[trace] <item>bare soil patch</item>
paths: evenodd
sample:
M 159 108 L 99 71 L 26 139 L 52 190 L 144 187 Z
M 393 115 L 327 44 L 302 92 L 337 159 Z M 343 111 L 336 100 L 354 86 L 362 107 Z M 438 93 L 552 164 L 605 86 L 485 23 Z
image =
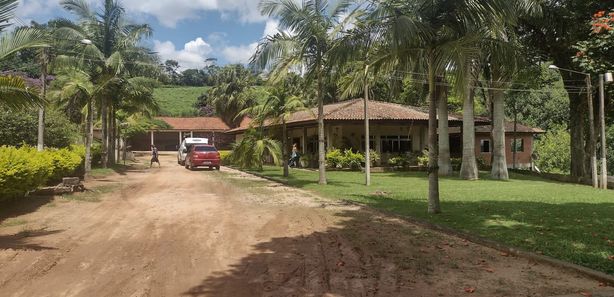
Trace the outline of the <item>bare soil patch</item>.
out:
M 508 255 L 370 211 L 321 199 L 301 190 L 288 188 L 231 170 L 190 172 L 177 165 L 173 156 L 162 156 L 162 167 L 114 175 L 101 180 L 88 182 L 85 186 L 111 184 L 116 187 L 112 192 L 104 194 L 95 202 L 57 197 L 43 201 L 31 200 L 31 206 L 0 211 L 0 295 L 6 296 L 466 296 L 549 296 L 591 291 L 599 287 L 599 283 L 576 274 Z

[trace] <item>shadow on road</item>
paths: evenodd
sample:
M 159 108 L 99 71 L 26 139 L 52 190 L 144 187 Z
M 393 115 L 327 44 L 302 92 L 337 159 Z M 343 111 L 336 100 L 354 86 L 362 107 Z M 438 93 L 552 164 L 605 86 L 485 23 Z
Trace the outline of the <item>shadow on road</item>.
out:
M 217 272 L 186 291 L 183 295 L 192 297 L 207 296 L 328 296 L 386 296 L 457 296 L 465 294 L 464 287 L 476 288 L 477 296 L 517 296 L 521 293 L 532 292 L 537 296 L 547 296 L 575 292 L 580 288 L 576 286 L 591 284 L 585 280 L 579 281 L 569 274 L 547 267 L 530 264 L 525 260 L 511 257 L 503 257 L 494 251 L 453 238 L 380 216 L 363 210 L 342 212 L 337 215 L 343 218 L 343 222 L 325 231 L 292 237 L 276 238 L 253 246 L 254 251 L 226 270 Z
M 56 230 L 48 231 L 44 229 L 38 230 L 31 230 L 23 231 L 19 233 L 12 235 L 0 235 L 0 250 L 8 249 L 17 250 L 32 250 L 36 251 L 45 250 L 54 250 L 57 248 L 43 246 L 36 244 L 28 243 L 29 240 L 36 237 L 41 237 L 56 234 L 64 231 L 62 230 Z

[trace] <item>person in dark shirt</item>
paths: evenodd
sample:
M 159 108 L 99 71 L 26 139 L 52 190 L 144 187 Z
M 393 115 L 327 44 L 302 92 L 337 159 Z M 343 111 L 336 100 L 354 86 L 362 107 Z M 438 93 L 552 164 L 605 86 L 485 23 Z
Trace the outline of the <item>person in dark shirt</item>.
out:
M 150 163 L 150 169 L 155 161 L 155 163 L 158 163 L 158 166 L 161 167 L 159 160 L 158 156 L 159 158 L 158 149 L 154 146 L 156 145 L 151 145 L 151 153 L 152 155 Z

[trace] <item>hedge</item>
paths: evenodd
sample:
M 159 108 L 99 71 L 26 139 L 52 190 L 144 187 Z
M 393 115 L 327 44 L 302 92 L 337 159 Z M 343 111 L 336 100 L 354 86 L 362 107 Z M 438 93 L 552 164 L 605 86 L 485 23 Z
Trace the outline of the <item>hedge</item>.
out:
M 26 146 L 18 147 L 2 146 L 0 149 L 0 200 L 22 197 L 32 190 L 34 190 L 50 181 L 55 181 L 72 174 L 79 168 L 83 161 L 84 149 L 82 146 L 71 146 L 70 148 L 58 149 L 50 149 L 39 153 L 34 147 Z

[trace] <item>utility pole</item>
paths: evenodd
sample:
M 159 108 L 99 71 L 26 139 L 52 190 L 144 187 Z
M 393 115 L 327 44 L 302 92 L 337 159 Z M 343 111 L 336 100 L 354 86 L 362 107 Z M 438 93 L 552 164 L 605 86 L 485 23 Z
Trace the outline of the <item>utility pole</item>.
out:
M 41 71 L 42 91 L 41 95 L 44 102 L 39 108 L 38 113 L 38 124 L 37 147 L 37 151 L 44 151 L 44 140 L 45 118 L 45 105 L 47 89 L 47 73 L 48 57 L 47 48 L 42 48 L 40 55 Z
M 364 78 L 364 107 L 365 129 L 365 179 L 366 177 L 365 184 L 369 187 L 371 184 L 371 176 L 370 172 L 371 168 L 370 159 L 370 134 L 368 106 L 369 96 L 369 86 L 368 77 L 369 65 L 366 65 L 365 69 Z
M 599 87 L 600 100 L 600 104 L 599 117 L 601 132 L 600 130 L 601 136 L 601 189 L 607 189 L 608 187 L 607 156 L 606 139 L 605 114 L 605 89 L 604 85 L 606 80 L 606 75 L 608 81 L 611 81 L 611 72 L 605 75 L 601 74 L 599 76 L 600 89 Z
M 594 188 L 598 188 L 597 160 L 596 153 L 596 144 L 594 113 L 593 101 L 592 92 L 592 86 L 590 74 L 586 75 L 587 91 L 588 105 L 589 127 L 589 143 L 591 158 L 591 170 L 592 184 Z

